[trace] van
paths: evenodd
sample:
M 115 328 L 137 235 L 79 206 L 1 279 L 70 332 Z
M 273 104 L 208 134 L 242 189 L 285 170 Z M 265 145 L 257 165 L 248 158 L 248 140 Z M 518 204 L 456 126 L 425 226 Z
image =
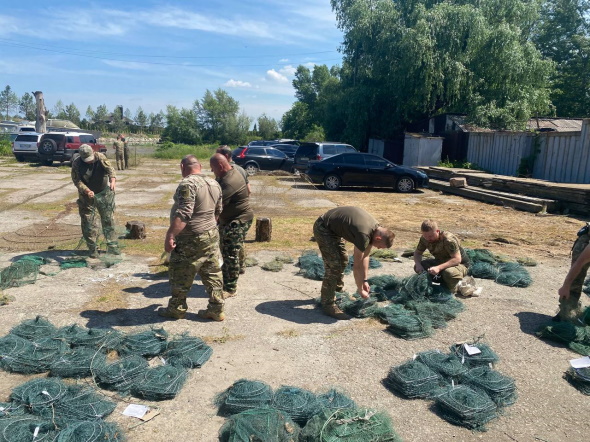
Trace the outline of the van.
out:
M 318 161 L 343 153 L 358 152 L 353 146 L 346 144 L 334 142 L 313 142 L 311 143 L 302 143 L 296 151 L 294 159 L 294 169 L 301 173 L 306 171 L 310 164 L 309 162 Z

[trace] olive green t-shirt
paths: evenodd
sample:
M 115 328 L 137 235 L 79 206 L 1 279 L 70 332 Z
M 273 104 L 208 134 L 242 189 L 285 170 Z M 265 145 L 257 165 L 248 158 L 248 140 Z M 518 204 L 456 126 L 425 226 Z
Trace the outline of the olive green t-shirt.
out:
M 345 206 L 332 209 L 325 213 L 322 217 L 325 226 L 336 235 L 350 242 L 363 253 L 371 243 L 373 235 L 379 225 L 376 219 L 363 209 L 352 206 Z
M 440 232 L 440 236 L 438 241 L 431 243 L 427 241 L 424 237 L 420 238 L 419 243 L 416 249 L 420 254 L 427 250 L 433 255 L 435 259 L 441 263 L 448 262 L 459 250 L 461 257 L 461 264 L 465 265 L 469 265 L 469 260 L 464 250 L 460 245 L 459 239 L 454 234 L 447 232 Z
M 222 177 L 218 181 L 221 187 L 223 196 L 222 201 L 223 209 L 219 217 L 219 225 L 226 225 L 235 220 L 242 222 L 252 221 L 253 217 L 253 211 L 250 206 L 249 200 L 249 196 L 246 182 L 244 178 L 237 169 L 232 168 Z

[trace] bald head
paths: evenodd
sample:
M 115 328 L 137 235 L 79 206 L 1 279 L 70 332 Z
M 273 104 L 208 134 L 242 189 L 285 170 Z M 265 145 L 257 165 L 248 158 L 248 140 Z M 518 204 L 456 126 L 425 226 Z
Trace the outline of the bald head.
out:
M 181 164 L 180 162 L 183 177 L 185 177 L 192 174 L 196 174 L 201 172 L 201 165 L 197 158 L 193 155 L 187 155 L 181 160 Z
M 232 167 L 229 163 L 227 159 L 224 155 L 220 153 L 215 153 L 210 159 L 210 165 L 212 170 L 216 177 L 221 177 L 225 175 L 228 171 L 232 169 Z
M 226 145 L 221 145 L 223 146 L 219 146 L 216 150 L 216 153 L 223 155 L 228 161 L 231 161 L 232 155 L 232 151 L 230 147 Z

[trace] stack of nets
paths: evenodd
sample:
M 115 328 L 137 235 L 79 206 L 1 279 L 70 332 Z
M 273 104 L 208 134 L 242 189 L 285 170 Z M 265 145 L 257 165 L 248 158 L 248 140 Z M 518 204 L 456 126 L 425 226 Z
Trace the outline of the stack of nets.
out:
M 244 266 L 247 267 L 253 267 L 258 265 L 258 260 L 255 258 L 251 257 L 247 257 L 244 261 Z
M 531 266 L 536 265 L 535 261 L 529 258 L 519 258 L 517 262 L 510 262 L 508 257 L 497 255 L 486 249 L 464 249 L 471 262 L 468 274 L 476 278 L 490 279 L 499 284 L 512 287 L 529 287 L 532 283 L 532 279 L 528 271 L 524 266 Z
M 369 269 L 372 269 L 381 268 L 382 266 L 381 262 L 377 259 L 370 255 L 369 260 Z M 354 259 L 353 255 L 349 255 L 349 261 L 344 273 L 348 274 L 352 272 L 352 268 L 354 264 Z
M 303 426 L 312 416 L 318 413 L 320 409 L 320 405 L 315 394 L 305 389 L 291 386 L 282 386 L 273 395 L 272 407 L 282 412 L 291 418 L 295 422 Z
M 259 408 L 244 411 L 238 414 L 231 416 L 221 428 L 219 434 L 219 440 L 222 442 L 260 441 L 285 442 L 298 442 L 300 428 L 285 414 L 273 408 Z
M 74 324 L 58 329 L 45 318 L 37 317 L 36 319 L 26 320 L 14 327 L 9 334 L 0 339 L 0 368 L 6 371 L 24 374 L 31 374 L 49 372 L 51 376 L 65 378 L 83 378 L 92 376 L 100 387 L 152 400 L 170 399 L 176 396 L 184 384 L 188 376 L 188 369 L 201 367 L 211 357 L 212 349 L 203 340 L 183 334 L 168 341 L 168 333 L 162 329 L 152 329 L 128 335 L 111 329 L 88 329 Z M 149 368 L 146 358 L 158 356 L 163 365 Z M 108 357 L 119 356 L 116 360 L 108 359 Z
M 264 382 L 242 379 L 237 381 L 231 386 L 223 392 L 218 395 L 215 402 L 219 409 L 219 413 L 225 416 L 229 416 L 240 413 L 244 411 L 259 408 L 265 408 L 271 405 L 273 394 L 271 387 Z
M 344 393 L 338 390 L 333 388 L 324 393 L 317 396 L 317 398 L 320 408 L 331 410 L 350 408 L 356 408 L 355 402 Z
M 516 387 L 513 379 L 498 372 L 486 365 L 481 365 L 486 361 L 497 361 L 497 356 L 488 346 L 478 343 L 477 347 L 482 351 L 480 358 L 468 359 L 468 354 L 464 357 L 459 345 L 452 346 L 450 355 L 434 350 L 419 353 L 411 360 L 390 369 L 387 377 L 383 382 L 386 387 L 406 398 L 414 398 L 435 399 L 440 416 L 455 424 L 479 431 L 485 430 L 485 424 L 502 413 L 502 408 L 513 404 L 517 398 Z
M 33 284 L 36 282 L 39 272 L 41 266 L 46 263 L 45 258 L 38 256 L 26 256 L 14 262 L 9 266 L 0 271 L 0 291 L 12 287 L 19 287 L 28 284 Z
M 482 343 L 474 343 L 469 345 L 480 350 L 480 353 L 470 355 L 467 351 L 464 344 L 455 344 L 450 347 L 450 352 L 460 358 L 463 363 L 469 367 L 475 367 L 484 365 L 487 366 L 492 365 L 498 362 L 499 358 L 495 352 L 486 344 Z
M 388 324 L 387 331 L 397 336 L 407 340 L 412 340 L 425 338 L 433 335 L 434 331 L 431 321 L 427 318 L 423 318 L 416 314 L 406 313 L 402 315 L 388 316 L 386 320 Z
M 370 297 L 366 299 L 357 294 L 350 295 L 344 292 L 336 294 L 336 303 L 346 314 L 359 318 L 374 317 L 379 307 L 377 304 L 377 299 Z
M 577 389 L 582 393 L 586 395 L 590 395 L 590 368 L 576 368 L 570 367 L 566 373 L 565 378 Z
M 401 441 L 394 429 L 391 420 L 388 415 L 374 410 L 362 408 L 349 408 L 347 409 L 325 410 L 313 417 L 302 430 L 300 437 L 300 442 L 330 442 L 342 441 L 361 442 L 365 441 L 396 442 Z
M 303 252 L 301 256 L 298 259 L 297 265 L 300 269 L 298 273 L 307 279 L 322 280 L 325 273 L 324 264 L 322 259 L 317 252 L 308 250 Z M 382 267 L 381 262 L 371 256 L 369 259 L 369 268 L 373 269 Z M 344 270 L 344 274 L 351 274 L 354 261 L 352 254 L 349 258 L 348 264 Z
M 563 322 L 552 323 L 541 328 L 536 334 L 541 338 L 547 339 L 562 343 L 567 344 L 570 349 L 578 353 L 586 356 L 590 356 L 590 326 L 577 326 L 570 322 L 562 321 Z M 587 308 L 583 314 L 579 322 L 584 324 L 583 319 L 587 320 L 587 316 L 590 308 Z
M 82 257 L 74 257 L 72 258 L 66 259 L 60 263 L 60 270 L 64 270 L 72 268 L 79 268 L 88 267 L 88 264 L 86 258 Z

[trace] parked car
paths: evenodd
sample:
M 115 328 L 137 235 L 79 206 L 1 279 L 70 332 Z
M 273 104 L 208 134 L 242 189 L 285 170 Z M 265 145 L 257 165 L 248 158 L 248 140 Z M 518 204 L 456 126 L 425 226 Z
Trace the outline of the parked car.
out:
M 379 156 L 365 153 L 347 153 L 334 156 L 311 164 L 305 174 L 314 184 L 323 184 L 327 190 L 336 190 L 343 186 L 359 186 L 392 188 L 400 192 L 410 192 L 418 188 L 428 186 L 428 177 L 424 172 L 410 167 L 397 165 Z
M 89 133 L 77 132 L 49 132 L 42 135 L 38 144 L 38 159 L 46 165 L 50 165 L 55 161 L 74 161 L 79 154 L 79 147 L 83 144 L 89 144 L 95 152 L 99 152 L 106 153 L 106 146 L 98 143 L 94 135 Z
M 302 143 L 296 152 L 294 159 L 294 168 L 300 172 L 305 172 L 310 165 L 310 162 L 323 160 L 339 154 L 350 152 L 357 152 L 353 146 L 347 144 L 330 142 L 315 142 L 311 143 Z
M 33 132 L 22 132 L 17 135 L 12 143 L 12 151 L 17 161 L 21 162 L 27 159 L 37 159 L 38 143 L 42 134 L 37 133 Z
M 275 144 L 271 146 L 270 146 L 283 152 L 289 157 L 293 159 L 298 148 L 298 146 L 297 145 L 289 144 Z
M 248 147 L 261 146 L 268 146 L 279 143 L 279 140 L 255 140 L 248 143 Z
M 260 170 L 282 170 L 290 172 L 293 172 L 293 159 L 288 157 L 286 154 L 277 149 L 270 147 L 245 147 L 236 155 L 232 156 L 233 161 L 244 168 L 249 175 L 254 175 Z

